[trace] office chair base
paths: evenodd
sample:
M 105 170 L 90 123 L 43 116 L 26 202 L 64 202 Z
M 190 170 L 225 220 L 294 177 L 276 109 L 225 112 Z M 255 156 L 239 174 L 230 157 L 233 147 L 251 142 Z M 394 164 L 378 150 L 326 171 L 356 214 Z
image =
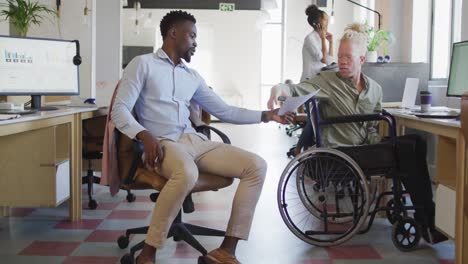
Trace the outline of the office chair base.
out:
M 89 200 L 88 204 L 88 208 L 92 210 L 95 210 L 98 206 L 98 202 L 97 204 L 96 200 L 92 199 L 90 200 Z
M 136 198 L 135 194 L 134 194 L 129 191 L 128 192 L 128 193 L 126 197 L 127 201 L 130 203 L 134 202 L 136 199 Z
M 89 199 L 88 206 L 89 209 L 94 210 L 97 208 L 98 204 L 93 198 L 93 184 L 96 183 L 100 183 L 100 177 L 95 176 L 93 171 L 90 167 L 90 169 L 88 169 L 87 174 L 86 176 L 82 178 L 82 184 L 87 184 L 88 186 L 88 191 L 87 191 Z
M 121 257 L 120 262 L 122 264 L 134 264 L 135 262 L 134 258 L 129 254 L 125 254 L 125 255 Z

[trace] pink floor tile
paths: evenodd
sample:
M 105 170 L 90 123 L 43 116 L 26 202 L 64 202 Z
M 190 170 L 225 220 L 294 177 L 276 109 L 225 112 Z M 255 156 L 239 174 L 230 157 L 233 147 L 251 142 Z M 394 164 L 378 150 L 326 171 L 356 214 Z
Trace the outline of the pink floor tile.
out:
M 116 208 L 119 204 L 120 203 L 102 203 L 98 201 L 98 205 L 96 209 L 97 210 L 112 210 Z M 89 210 L 88 206 L 88 202 L 86 200 L 82 205 L 82 209 L 87 210 Z
M 150 198 L 149 199 L 149 195 L 137 195 L 136 198 L 135 202 L 152 202 Z
M 173 256 L 175 258 L 182 258 L 191 259 L 199 257 L 201 254 L 185 242 L 180 242 L 176 244 L 176 249 Z
M 106 218 L 109 219 L 133 219 L 131 220 L 140 219 L 145 219 L 150 215 L 151 211 L 143 210 L 115 210 Z
M 81 264 L 85 263 L 94 264 L 116 264 L 119 258 L 117 257 L 107 257 L 87 256 L 69 256 L 71 257 L 67 257 L 63 263 L 64 264 Z
M 58 223 L 54 228 L 57 229 L 89 229 L 93 230 L 97 228 L 97 226 L 104 220 L 100 219 L 82 219 L 80 220 L 75 222 L 71 222 L 68 220 L 64 220 Z
M 20 252 L 19 255 L 27 255 L 48 256 L 69 256 L 80 244 L 80 242 L 59 242 L 39 241 L 35 241 L 27 247 Z
M 116 242 L 120 236 L 125 235 L 125 230 L 94 230 L 85 240 L 85 242 L 112 242 L 110 243 Z M 130 238 L 131 239 L 133 235 L 131 235 Z
M 350 246 L 341 246 L 337 247 L 329 248 L 326 249 L 329 255 L 330 259 L 380 259 L 382 258 L 379 254 L 372 246 L 358 245 L 354 245 Z
M 10 211 L 10 216 L 13 217 L 23 217 L 27 216 L 32 213 L 35 209 L 36 208 L 11 208 Z

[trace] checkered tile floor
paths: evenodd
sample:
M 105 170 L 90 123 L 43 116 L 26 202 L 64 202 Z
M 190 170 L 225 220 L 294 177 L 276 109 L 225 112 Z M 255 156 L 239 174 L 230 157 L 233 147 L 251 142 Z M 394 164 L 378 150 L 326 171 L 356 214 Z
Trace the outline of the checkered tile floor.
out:
M 431 247 L 423 242 L 418 249 L 408 253 L 397 251 L 391 241 L 391 227 L 385 219 L 377 219 L 369 233 L 355 236 L 352 240 L 339 247 L 329 248 L 320 248 L 311 246 L 296 238 L 283 223 L 276 206 L 276 190 L 279 177 L 288 160 L 285 152 L 294 141 L 275 125 L 234 126 L 222 124 L 215 125 L 227 133 L 234 144 L 259 154 L 267 160 L 269 165 L 268 177 L 258 206 L 249 241 L 239 243 L 237 255 L 240 261 L 247 264 L 330 264 L 353 263 L 409 263 L 416 264 L 441 263 L 446 264 L 453 263 L 454 253 L 453 242 L 446 242 Z M 115 264 L 127 251 L 118 248 L 116 241 L 125 229 L 147 225 L 151 217 L 153 205 L 148 196 L 151 191 L 136 191 L 137 199 L 133 204 L 125 201 L 126 193 L 120 192 L 116 197 L 110 197 L 107 187 L 97 185 L 95 197 L 99 204 L 97 210 L 87 210 L 86 189 L 83 189 L 83 219 L 75 223 L 67 222 L 68 208 L 66 203 L 57 208 L 12 208 L 10 217 L 0 218 L 0 263 L 13 263 L 17 264 L 30 263 L 38 264 L 64 263 L 71 264 L 78 263 Z M 231 202 L 236 185 L 223 190 L 193 195 L 196 206 L 196 213 L 184 215 L 185 222 L 221 229 L 225 229 L 229 215 Z M 168 240 L 165 246 L 157 252 L 157 264 L 196 264 L 199 253 L 184 243 Z M 200 241 L 209 251 L 219 246 L 222 238 L 200 237 Z M 130 246 L 145 238 L 141 234 L 131 237 Z

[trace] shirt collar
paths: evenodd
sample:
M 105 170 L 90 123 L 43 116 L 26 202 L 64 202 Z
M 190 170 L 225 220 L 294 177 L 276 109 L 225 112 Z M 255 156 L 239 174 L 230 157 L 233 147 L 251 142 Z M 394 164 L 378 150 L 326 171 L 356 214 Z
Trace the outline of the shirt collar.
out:
M 339 79 L 343 81 L 347 84 L 351 86 L 356 89 L 355 85 L 352 79 L 353 78 L 345 78 L 340 75 L 338 71 L 336 74 L 336 75 Z M 367 76 L 362 73 L 361 74 L 361 75 L 364 81 L 365 85 L 365 90 L 368 90 L 369 88 L 369 80 Z
M 156 56 L 159 57 L 159 58 L 167 61 L 173 65 L 175 65 L 174 63 L 168 56 L 162 48 L 159 48 L 156 53 Z M 179 66 L 187 70 L 188 70 L 188 68 L 186 64 L 185 64 L 183 60 L 181 60 L 179 64 L 176 66 Z

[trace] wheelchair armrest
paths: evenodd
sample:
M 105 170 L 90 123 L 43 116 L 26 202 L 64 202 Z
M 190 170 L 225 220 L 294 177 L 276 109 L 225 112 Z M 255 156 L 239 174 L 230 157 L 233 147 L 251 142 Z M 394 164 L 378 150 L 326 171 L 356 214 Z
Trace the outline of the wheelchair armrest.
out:
M 231 144 L 231 142 L 227 135 L 224 134 L 224 133 L 217 129 L 211 126 L 207 125 L 200 125 L 195 128 L 197 132 L 200 132 L 204 130 L 210 130 L 216 133 L 222 140 L 225 144 Z
M 381 113 L 377 113 L 379 114 L 356 115 L 341 116 L 335 117 L 331 117 L 324 119 L 320 120 L 320 125 L 326 125 L 344 123 L 362 122 L 369 121 L 373 121 L 384 120 Z
M 319 125 L 327 125 L 345 123 L 365 122 L 368 121 L 384 121 L 388 123 L 389 127 L 389 134 L 392 138 L 396 137 L 396 128 L 395 126 L 396 122 L 394 118 L 391 114 L 384 110 L 381 112 L 373 114 L 361 115 L 352 115 L 335 117 L 331 117 L 324 119 L 320 120 Z

